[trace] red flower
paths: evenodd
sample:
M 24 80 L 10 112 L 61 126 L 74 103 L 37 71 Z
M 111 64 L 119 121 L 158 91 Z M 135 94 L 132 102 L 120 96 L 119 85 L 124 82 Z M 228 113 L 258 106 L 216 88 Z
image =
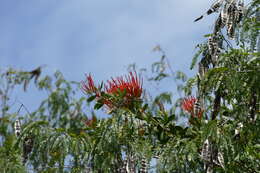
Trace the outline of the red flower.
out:
M 85 81 L 80 82 L 83 84 L 81 86 L 83 91 L 89 94 L 96 93 L 97 95 L 97 89 L 95 85 L 92 77 L 90 73 L 89 75 L 86 75 L 86 81 Z
M 96 99 L 105 104 L 108 108 L 112 109 L 112 108 L 121 106 L 126 107 L 130 106 L 133 101 L 136 100 L 140 99 L 143 91 L 142 86 L 142 82 L 138 77 L 136 73 L 134 73 L 130 72 L 127 76 L 123 77 L 123 76 L 115 78 L 111 78 L 111 80 L 108 80 L 106 84 L 104 85 L 104 89 L 103 91 L 99 89 L 95 86 L 93 79 L 91 75 L 88 75 L 86 81 L 82 82 L 82 90 L 87 93 L 90 94 L 96 94 Z M 120 100 L 115 99 L 113 96 L 120 98 L 120 95 L 123 96 Z M 105 94 L 100 94 L 103 93 Z
M 116 95 L 120 93 L 121 92 L 126 92 L 125 96 L 128 98 L 140 98 L 142 93 L 142 83 L 137 76 L 136 72 L 134 75 L 131 71 L 128 76 L 125 77 L 125 79 L 122 77 L 118 77 L 115 79 L 112 78 L 110 81 L 107 81 L 107 85 L 105 85 L 106 92 L 109 94 L 113 94 Z
M 120 102 L 121 104 L 119 105 L 127 107 L 135 100 L 136 100 L 140 99 L 143 90 L 142 89 L 142 82 L 138 77 L 136 73 L 133 74 L 131 71 L 128 76 L 122 77 L 122 76 L 115 79 L 113 78 L 109 81 L 107 81 L 107 83 L 105 86 L 105 92 L 110 95 L 119 96 L 121 92 L 125 94 Z M 104 102 L 109 108 L 113 108 L 115 105 L 116 100 L 111 100 L 107 99 Z
M 203 111 L 198 103 L 198 99 L 192 96 L 186 98 L 182 101 L 181 106 L 181 108 L 185 111 L 191 114 L 193 116 L 191 117 L 196 117 L 201 118 L 203 113 Z
M 193 111 L 193 107 L 195 103 L 197 100 L 195 97 L 191 96 L 192 97 L 188 97 L 183 100 L 181 105 L 182 109 L 190 113 L 194 112 Z

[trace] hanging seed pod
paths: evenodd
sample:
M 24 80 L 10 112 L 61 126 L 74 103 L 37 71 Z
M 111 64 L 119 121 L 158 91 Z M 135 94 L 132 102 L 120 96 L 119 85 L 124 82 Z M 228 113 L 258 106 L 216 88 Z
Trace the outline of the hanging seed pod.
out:
M 239 135 L 241 130 L 243 127 L 243 123 L 239 122 L 241 123 L 238 123 L 237 128 L 235 130 L 235 135 Z
M 199 76 L 201 80 L 205 75 L 208 70 L 208 68 L 207 68 L 200 62 L 198 63 L 199 69 L 198 67 L 199 71 Z
M 257 94 L 256 92 L 252 92 L 251 94 L 251 98 L 250 99 L 249 104 L 247 104 L 249 108 L 248 117 L 251 122 L 255 122 L 257 117 L 256 114 L 257 114 L 257 110 L 259 110 L 259 108 L 256 108 L 259 106 L 259 102 L 257 105 Z
M 158 154 L 156 155 L 154 155 L 153 158 L 156 159 L 160 159 L 160 155 Z
M 238 7 L 236 13 L 236 23 L 238 23 L 242 20 L 243 16 L 244 2 L 241 0 L 238 2 Z
M 236 18 L 236 12 L 237 8 L 235 4 L 236 3 L 231 3 L 228 9 L 227 27 L 227 34 L 230 40 L 231 39 L 233 40 L 235 38 L 235 34 Z
M 229 39 L 234 40 L 235 38 L 235 26 L 234 25 L 230 25 L 227 29 L 227 31 Z
M 33 148 L 33 145 L 34 141 L 32 136 L 31 135 L 26 137 L 25 136 L 23 143 L 23 164 L 25 164 L 27 162 L 28 158 L 28 156 L 31 152 Z
M 229 7 L 228 3 L 226 3 L 223 8 L 220 14 L 221 18 L 221 26 L 222 28 L 226 25 L 228 16 L 228 7 Z
M 222 168 L 226 167 L 224 165 L 224 158 L 222 153 L 220 152 L 218 152 L 217 159 L 219 164 Z
M 229 19 L 229 17 L 230 17 L 234 18 L 236 9 L 237 9 L 235 2 L 231 2 L 233 3 L 229 4 L 228 11 L 227 10 L 228 15 L 227 13 Z
M 222 50 L 218 47 L 214 49 L 216 50 L 215 51 L 213 55 L 212 56 L 212 63 L 214 67 L 217 63 L 217 59 L 218 61 L 221 51 Z
M 213 37 L 211 37 L 213 36 L 209 37 L 207 45 L 208 45 L 209 54 L 212 55 L 214 52 Z
M 208 139 L 206 139 L 203 144 L 202 151 L 201 152 L 201 156 L 204 161 L 209 162 L 210 162 L 211 158 L 210 144 Z
M 160 159 L 162 152 L 163 151 L 153 151 L 153 158 L 156 159 Z
M 221 30 L 221 28 L 223 28 L 221 16 L 221 14 L 220 14 L 215 23 L 214 28 L 214 34 L 218 34 Z
M 135 161 L 134 156 L 130 155 L 128 160 L 129 166 L 129 171 L 132 172 L 130 173 L 135 172 Z
M 206 13 L 208 15 L 213 14 L 211 13 L 217 12 L 222 5 L 224 1 L 225 0 L 218 0 L 212 4 L 210 8 Z M 194 22 L 196 22 L 200 20 L 204 17 L 205 14 L 202 15 L 194 20 Z
M 218 39 L 215 37 L 214 36 L 212 44 L 213 50 L 211 55 L 214 56 L 216 54 L 218 47 Z
M 201 16 L 195 19 L 194 22 L 196 22 L 200 20 L 205 16 L 203 15 L 201 15 Z
M 218 40 L 218 47 L 220 50 L 223 49 L 223 35 L 222 37 L 219 33 L 217 36 Z
M 148 172 L 147 167 L 148 169 L 148 164 L 146 159 L 144 156 L 141 161 L 141 167 L 139 172 L 142 173 L 147 173 Z
M 129 172 L 128 164 L 128 160 L 126 158 L 123 162 L 123 167 L 121 169 L 121 173 L 125 173 Z
M 213 12 L 217 12 L 218 10 L 221 6 L 223 2 L 223 0 L 219 0 L 217 1 L 211 5 L 211 8 L 207 11 L 207 15 L 209 15 L 213 13 Z
M 193 109 L 194 115 L 199 118 L 200 118 L 201 114 L 202 116 L 202 112 L 201 105 L 199 99 L 196 99 Z
M 222 47 L 223 42 L 222 38 L 221 40 L 219 34 L 215 34 L 215 35 L 209 38 L 208 43 L 208 48 L 211 59 L 211 63 L 212 61 L 213 66 L 215 66 L 221 52 L 221 48 L 219 47 Z
M 20 136 L 21 132 L 21 124 L 20 120 L 16 120 L 14 126 L 15 135 L 18 137 Z
M 213 48 L 213 55 L 215 53 L 217 49 L 219 44 L 218 43 L 218 39 L 216 35 L 215 37 L 214 35 L 212 44 Z

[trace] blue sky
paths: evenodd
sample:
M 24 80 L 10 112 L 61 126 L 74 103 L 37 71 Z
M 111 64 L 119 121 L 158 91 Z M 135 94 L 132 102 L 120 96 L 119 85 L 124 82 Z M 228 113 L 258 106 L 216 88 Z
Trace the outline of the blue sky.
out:
M 170 60 L 174 70 L 181 70 L 189 74 L 195 73 L 189 70 L 190 61 L 195 51 L 195 45 L 204 40 L 203 35 L 209 33 L 212 28 L 214 16 L 210 16 L 197 23 L 192 21 L 207 10 L 213 1 L 205 0 L 104 0 L 30 0 L 23 1 L 10 0 L 0 0 L 0 58 L 1 68 L 8 67 L 12 67 L 25 70 L 31 70 L 38 66 L 46 64 L 45 72 L 51 74 L 56 70 L 60 70 L 68 80 L 80 81 L 84 78 L 84 74 L 90 72 L 99 80 L 104 80 L 108 78 L 126 73 L 126 69 L 129 64 L 135 63 L 140 67 L 147 67 L 159 58 L 159 54 L 152 52 L 152 48 L 159 44 L 165 50 L 167 55 Z

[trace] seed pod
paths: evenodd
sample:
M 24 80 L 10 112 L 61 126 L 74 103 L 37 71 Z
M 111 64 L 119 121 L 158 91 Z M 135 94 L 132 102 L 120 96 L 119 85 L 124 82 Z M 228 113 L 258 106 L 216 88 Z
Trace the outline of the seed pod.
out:
M 231 26 L 229 26 L 227 30 L 229 39 L 234 40 L 235 36 L 235 28 L 232 24 Z
M 23 145 L 23 163 L 25 164 L 27 162 L 28 158 L 28 156 L 31 152 L 33 148 L 33 145 L 34 141 L 32 136 L 28 136 L 24 138 Z
M 162 152 L 162 150 L 158 151 L 157 149 L 157 151 L 153 151 L 153 158 L 156 159 L 160 159 Z
M 201 152 L 201 156 L 204 161 L 209 162 L 210 162 L 211 158 L 210 145 L 209 141 L 210 140 L 206 139 L 203 144 L 202 151 Z
M 223 28 L 221 16 L 221 13 L 215 23 L 214 28 L 214 34 L 218 34 L 220 32 L 221 28 Z
M 214 46 L 213 42 L 214 42 L 212 35 L 210 38 L 209 36 L 208 43 L 208 47 L 209 53 L 211 56 L 214 52 Z
M 134 172 L 135 170 L 135 160 L 133 155 L 130 155 L 128 160 L 129 166 L 129 168 L 130 172 Z
M 218 162 L 223 169 L 224 167 L 224 158 L 222 153 L 220 152 L 219 151 L 217 156 Z
M 235 4 L 236 3 L 231 3 L 228 9 L 228 13 L 227 13 L 228 15 L 227 22 L 226 26 L 227 24 L 227 34 L 229 38 L 229 39 L 233 39 L 235 38 L 235 34 L 236 18 L 236 12 L 237 8 Z
M 213 14 L 211 13 L 217 12 L 222 5 L 224 0 L 218 0 L 212 4 L 210 8 L 206 13 L 208 15 Z M 205 14 L 202 15 L 194 20 L 194 22 L 196 22 L 200 20 L 204 17 Z
M 206 68 L 200 61 L 198 64 L 199 68 L 198 66 L 199 70 L 198 68 L 199 72 L 199 76 L 201 80 L 205 75 L 205 74 L 208 70 L 208 68 Z
M 143 157 L 141 161 L 141 167 L 139 172 L 142 173 L 147 173 L 148 171 L 147 170 L 148 164 L 146 158 Z
M 126 158 L 123 162 L 123 167 L 121 168 L 121 172 L 119 173 L 126 173 L 128 170 L 128 162 Z
M 228 4 L 225 4 L 225 5 L 222 10 L 220 14 L 221 18 L 222 26 L 223 28 L 226 24 L 228 16 Z
M 213 66 L 215 66 L 217 62 L 217 61 L 219 58 L 220 52 L 221 54 L 221 50 L 218 46 L 215 50 L 214 54 L 212 56 L 212 62 Z
M 14 126 L 15 135 L 18 137 L 20 136 L 21 132 L 21 124 L 20 120 L 16 120 Z
M 158 154 L 156 155 L 154 155 L 153 158 L 156 159 L 160 159 L 160 155 Z
M 198 116 L 200 114 L 201 110 L 201 105 L 199 99 L 197 99 L 195 103 L 193 109 L 195 110 L 193 110 L 195 115 Z
M 207 11 L 207 15 L 209 15 L 214 12 L 217 12 L 220 7 L 221 7 L 223 0 L 219 0 L 217 1 L 211 5 L 211 8 Z
M 203 15 L 201 15 L 201 16 L 195 19 L 194 22 L 196 22 L 200 20 L 205 16 Z
M 241 0 L 240 0 L 238 4 L 238 7 L 236 13 L 236 23 L 238 23 L 242 20 L 243 16 L 244 2 Z

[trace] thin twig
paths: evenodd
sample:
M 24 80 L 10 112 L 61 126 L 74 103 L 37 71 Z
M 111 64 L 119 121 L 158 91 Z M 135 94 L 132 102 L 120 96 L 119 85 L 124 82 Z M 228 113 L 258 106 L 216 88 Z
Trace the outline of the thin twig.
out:
M 28 109 L 22 102 L 18 101 L 21 105 L 20 107 L 23 107 L 29 115 L 31 115 L 30 111 Z

